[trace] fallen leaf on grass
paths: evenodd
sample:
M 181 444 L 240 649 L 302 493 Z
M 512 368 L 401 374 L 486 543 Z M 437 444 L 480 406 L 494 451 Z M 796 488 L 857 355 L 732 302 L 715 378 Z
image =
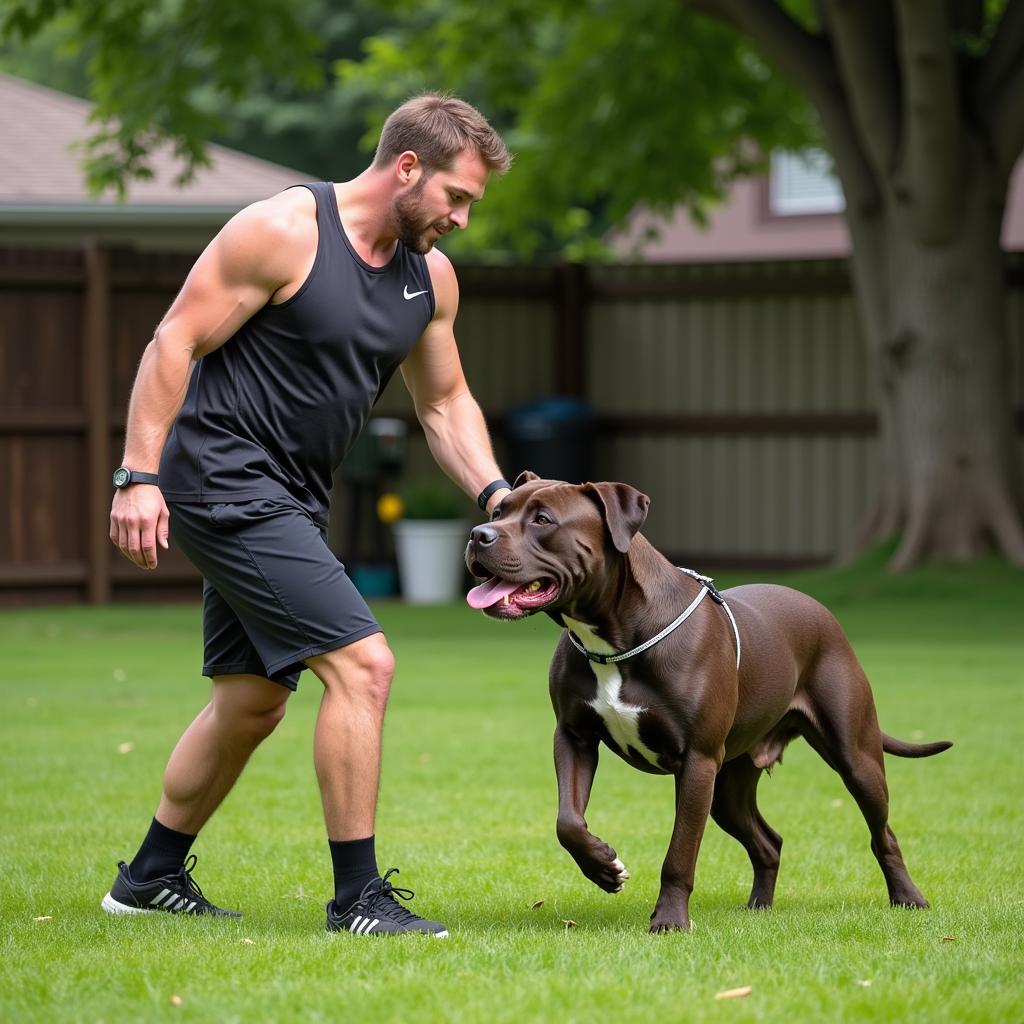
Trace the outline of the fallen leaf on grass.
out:
M 169 1001 L 171 1005 L 176 1006 L 181 1006 L 183 1002 L 182 997 L 175 994 L 171 995 Z
M 838 808 L 843 806 L 843 801 L 839 798 L 831 800 L 831 806 L 834 808 Z
M 941 942 L 953 942 L 957 941 L 957 937 L 952 935 L 943 935 Z
M 873 984 L 872 979 L 863 979 L 856 982 L 861 987 L 865 987 L 863 988 L 869 987 Z
M 41 916 L 36 916 L 32 919 L 37 922 L 49 921 L 52 920 L 52 915 L 45 915 Z
M 577 927 L 577 923 L 573 920 L 564 918 L 562 922 L 566 929 Z
M 244 937 L 239 941 L 243 944 L 255 945 L 255 941 L 250 938 Z
M 126 741 L 118 745 L 117 750 L 119 754 L 127 754 L 133 750 L 135 746 L 134 742 L 130 741 Z
M 737 988 L 721 991 L 716 993 L 714 999 L 719 1000 L 743 998 L 749 996 L 752 992 L 752 986 L 743 986 Z
M 541 899 L 532 903 L 530 909 L 538 909 L 543 906 L 545 901 Z

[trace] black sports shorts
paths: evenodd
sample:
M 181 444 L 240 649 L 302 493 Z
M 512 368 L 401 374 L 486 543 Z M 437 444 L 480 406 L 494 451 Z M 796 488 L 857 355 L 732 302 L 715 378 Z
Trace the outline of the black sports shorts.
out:
M 331 651 L 382 630 L 326 541 L 326 531 L 288 497 L 270 497 L 230 504 L 169 503 L 171 538 L 203 575 L 204 675 L 253 674 L 263 676 L 294 690 L 306 658 Z

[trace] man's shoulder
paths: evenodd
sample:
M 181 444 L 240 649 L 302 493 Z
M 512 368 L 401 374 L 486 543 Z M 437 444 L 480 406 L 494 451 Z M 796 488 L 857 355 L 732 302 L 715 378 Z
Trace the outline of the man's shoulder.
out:
M 440 250 L 435 247 L 431 249 L 425 254 L 425 258 L 428 270 L 435 292 L 441 290 L 446 291 L 452 288 L 457 289 L 457 278 L 454 266 L 449 258 Z
M 276 241 L 285 242 L 291 237 L 303 236 L 316 228 L 316 201 L 311 191 L 304 187 L 293 187 L 251 204 L 240 211 L 234 218 L 241 226 L 264 232 Z
M 232 217 L 218 235 L 223 251 L 243 260 L 248 256 L 259 260 L 288 261 L 302 255 L 312 244 L 315 248 L 317 235 L 315 199 L 309 190 L 304 188 L 292 188 L 245 207 Z

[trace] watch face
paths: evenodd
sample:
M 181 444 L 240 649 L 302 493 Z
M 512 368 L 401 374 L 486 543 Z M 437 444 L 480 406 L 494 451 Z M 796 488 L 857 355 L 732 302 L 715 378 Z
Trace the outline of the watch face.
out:
M 124 487 L 130 481 L 130 474 L 128 470 L 124 468 L 118 468 L 113 475 L 113 483 L 115 487 L 120 488 Z

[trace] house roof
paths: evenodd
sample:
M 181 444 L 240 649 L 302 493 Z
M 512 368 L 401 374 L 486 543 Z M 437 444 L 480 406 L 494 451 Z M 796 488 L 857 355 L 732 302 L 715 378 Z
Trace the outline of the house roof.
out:
M 87 139 L 96 128 L 87 121 L 93 104 L 5 74 L 0 74 L 0 166 L 0 223 L 53 223 L 56 217 L 66 223 L 102 223 L 185 218 L 196 224 L 221 222 L 238 209 L 296 183 L 309 180 L 311 176 L 216 145 L 207 147 L 213 166 L 198 170 L 192 183 L 183 188 L 173 182 L 181 167 L 168 146 L 152 156 L 153 180 L 130 182 L 123 203 L 109 194 L 97 198 L 88 193 L 80 164 L 82 154 L 71 147 Z

